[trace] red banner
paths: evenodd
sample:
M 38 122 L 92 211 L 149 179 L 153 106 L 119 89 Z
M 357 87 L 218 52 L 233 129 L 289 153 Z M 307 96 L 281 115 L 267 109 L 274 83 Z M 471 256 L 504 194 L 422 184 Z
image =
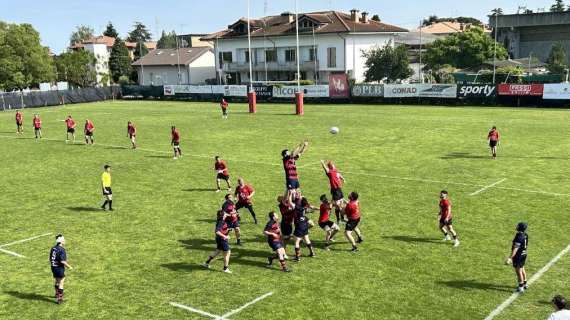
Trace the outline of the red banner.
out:
M 347 74 L 329 74 L 329 97 L 334 98 L 348 98 L 350 90 L 349 88 Z
M 498 95 L 523 96 L 543 96 L 544 86 L 543 84 L 498 84 Z

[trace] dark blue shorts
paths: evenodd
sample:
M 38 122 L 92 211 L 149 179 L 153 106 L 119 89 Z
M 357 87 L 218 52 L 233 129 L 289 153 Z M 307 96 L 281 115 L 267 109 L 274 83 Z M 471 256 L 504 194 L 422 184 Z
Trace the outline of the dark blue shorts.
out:
M 275 242 L 273 241 L 268 241 L 269 246 L 270 246 L 273 251 L 277 251 L 279 249 L 284 247 L 282 242 L 280 241 Z
M 287 190 L 297 189 L 300 188 L 300 184 L 298 179 L 286 179 L 286 186 Z
M 227 222 L 229 228 L 232 229 L 239 228 L 240 226 L 240 224 L 239 219 L 234 222 L 230 221 Z
M 225 252 L 230 251 L 229 241 L 223 239 L 220 237 L 216 237 L 216 239 L 217 249 Z
M 280 225 L 282 235 L 285 237 L 290 237 L 293 233 L 293 228 L 292 224 L 288 223 L 286 223 L 282 221 Z
M 525 255 L 523 256 L 515 256 L 512 263 L 513 267 L 517 268 L 521 268 L 525 266 L 527 256 Z
M 309 231 L 308 225 L 304 226 L 296 226 L 293 234 L 294 234 L 295 237 L 300 238 L 305 236 L 308 235 Z
M 53 267 L 52 265 L 51 270 L 54 278 L 65 278 L 65 267 Z

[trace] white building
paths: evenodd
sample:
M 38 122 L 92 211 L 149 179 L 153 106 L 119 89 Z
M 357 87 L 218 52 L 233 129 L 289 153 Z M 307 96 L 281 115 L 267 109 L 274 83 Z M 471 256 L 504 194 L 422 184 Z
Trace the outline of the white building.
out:
M 208 47 L 196 47 L 192 48 L 168 49 L 157 49 L 150 52 L 146 55 L 132 64 L 138 74 L 138 80 L 140 85 L 159 85 L 182 84 L 205 84 L 207 80 L 216 79 L 215 64 L 215 56 L 212 48 Z
M 358 82 L 364 81 L 365 61 L 361 52 L 379 46 L 394 45 L 396 36 L 409 30 L 369 19 L 366 12 L 361 13 L 357 10 L 352 10 L 350 14 L 333 11 L 299 13 L 299 62 L 301 79 L 314 80 L 318 83 L 328 83 L 328 76 L 332 73 L 346 73 Z M 271 16 L 250 20 L 253 76 L 253 81 L 290 81 L 296 79 L 297 65 L 296 38 L 296 23 L 294 14 L 287 12 L 277 16 Z M 209 35 L 203 39 L 213 42 L 217 58 L 216 62 L 217 80 L 224 83 L 249 83 L 249 57 L 247 27 L 247 18 L 241 18 L 225 30 Z

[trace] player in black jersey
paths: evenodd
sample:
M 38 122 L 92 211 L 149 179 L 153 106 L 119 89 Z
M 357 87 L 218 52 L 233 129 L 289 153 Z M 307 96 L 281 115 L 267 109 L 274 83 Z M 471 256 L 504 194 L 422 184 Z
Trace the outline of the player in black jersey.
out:
M 528 289 L 527 281 L 527 277 L 525 269 L 525 265 L 527 257 L 528 243 L 528 236 L 526 232 L 528 225 L 523 222 L 519 222 L 516 228 L 517 232 L 512 242 L 511 252 L 510 256 L 506 259 L 506 264 L 512 264 L 515 270 L 517 277 L 518 283 L 517 292 L 521 293 Z

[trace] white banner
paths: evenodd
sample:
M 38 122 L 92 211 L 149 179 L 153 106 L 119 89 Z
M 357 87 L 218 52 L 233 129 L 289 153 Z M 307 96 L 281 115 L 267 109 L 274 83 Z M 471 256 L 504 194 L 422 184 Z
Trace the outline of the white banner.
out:
M 412 97 L 419 97 L 418 89 L 418 85 L 408 84 L 385 84 L 384 87 L 384 97 L 389 98 Z
M 453 84 L 422 84 L 417 86 L 420 88 L 418 90 L 419 97 L 449 98 L 457 98 L 457 85 Z
M 329 97 L 329 85 L 307 85 L 299 87 L 304 94 L 304 97 Z M 273 97 L 282 98 L 291 98 L 295 97 L 295 93 L 297 92 L 297 86 L 284 86 L 280 87 L 276 86 L 273 86 Z
M 359 97 L 382 97 L 383 95 L 383 85 L 379 84 L 357 84 L 352 87 L 352 96 Z
M 247 86 L 243 85 L 201 85 L 164 85 L 164 96 L 171 96 L 177 94 L 218 94 L 228 96 L 247 96 Z
M 175 86 L 173 85 L 164 85 L 163 88 L 165 97 L 166 96 L 174 96 L 175 94 Z
M 236 96 L 243 97 L 247 96 L 247 86 L 243 85 L 215 85 L 210 87 L 212 87 L 212 93 L 217 94 L 221 94 L 227 96 Z
M 558 84 L 544 84 L 543 99 L 568 100 L 570 99 L 570 84 L 566 83 L 560 83 Z

